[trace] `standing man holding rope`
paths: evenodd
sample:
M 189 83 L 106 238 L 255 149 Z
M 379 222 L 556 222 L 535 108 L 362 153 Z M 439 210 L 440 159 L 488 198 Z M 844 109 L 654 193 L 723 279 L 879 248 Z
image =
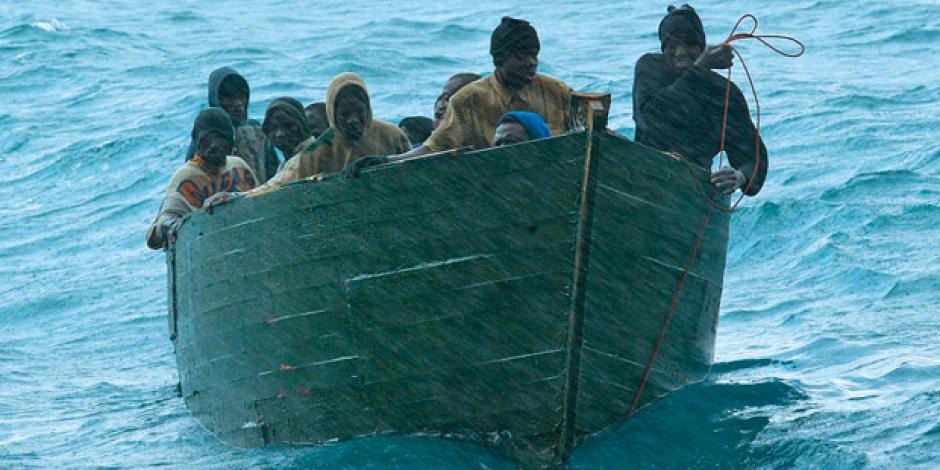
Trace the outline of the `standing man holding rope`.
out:
M 668 6 L 668 13 L 658 26 L 662 52 L 645 54 L 636 63 L 633 93 L 633 107 L 637 142 L 667 152 L 674 152 L 702 167 L 710 168 L 713 157 L 725 148 L 730 165 L 721 168 L 712 174 L 711 181 L 720 191 L 730 193 L 740 189 L 748 196 L 756 195 L 763 185 L 768 168 L 767 151 L 752 122 L 746 100 L 738 87 L 711 69 L 727 69 L 732 66 L 733 52 L 726 44 L 707 46 L 702 22 L 694 9 L 688 3 L 679 8 Z M 725 105 L 728 109 L 725 123 Z

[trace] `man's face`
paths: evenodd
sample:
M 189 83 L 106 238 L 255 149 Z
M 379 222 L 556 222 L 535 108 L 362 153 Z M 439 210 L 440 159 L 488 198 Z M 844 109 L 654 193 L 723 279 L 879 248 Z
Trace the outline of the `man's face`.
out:
M 313 136 L 318 136 L 324 132 L 329 126 L 327 117 L 320 108 L 308 108 L 304 110 L 308 119 Z
M 678 69 L 684 69 L 692 66 L 703 51 L 701 46 L 694 42 L 682 37 L 673 36 L 668 39 L 663 50 L 664 57 L 667 64 L 671 67 Z
M 240 93 L 230 93 L 232 94 L 220 95 L 220 99 L 222 107 L 229 115 L 233 123 L 236 127 L 245 120 L 246 111 L 248 100 L 248 96 Z
M 445 85 L 440 96 L 437 99 L 434 106 L 434 127 L 436 128 L 444 118 L 450 98 L 460 90 L 464 86 L 468 83 L 464 80 L 459 78 L 451 78 Z
M 268 119 L 271 122 L 265 126 L 269 132 L 267 136 L 282 153 L 288 157 L 292 156 L 295 148 L 305 139 L 302 128 L 283 111 L 277 110 L 272 113 Z
M 531 49 L 517 51 L 504 58 L 501 65 L 498 67 L 502 69 L 501 77 L 507 82 L 503 84 L 510 87 L 520 88 L 533 82 L 536 76 L 538 64 L 538 50 Z
M 362 137 L 367 123 L 368 115 L 368 106 L 364 98 L 358 88 L 349 86 L 340 91 L 335 104 L 334 114 L 335 124 L 339 130 L 346 139 L 355 141 Z
M 502 122 L 496 129 L 494 136 L 494 146 L 496 147 L 523 142 L 530 140 L 529 135 L 525 128 L 519 123 L 512 121 Z
M 224 164 L 227 156 L 231 154 L 231 147 L 227 139 L 215 131 L 210 131 L 200 139 L 198 146 L 198 153 L 202 159 L 211 165 L 216 166 L 220 166 Z

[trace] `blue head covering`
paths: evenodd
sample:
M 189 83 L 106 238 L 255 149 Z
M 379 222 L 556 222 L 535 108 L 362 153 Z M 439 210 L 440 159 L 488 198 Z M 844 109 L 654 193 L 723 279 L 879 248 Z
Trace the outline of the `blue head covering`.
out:
M 516 111 L 503 114 L 499 120 L 497 126 L 505 122 L 516 122 L 524 127 L 532 140 L 550 137 L 551 133 L 545 120 L 540 114 L 532 112 Z

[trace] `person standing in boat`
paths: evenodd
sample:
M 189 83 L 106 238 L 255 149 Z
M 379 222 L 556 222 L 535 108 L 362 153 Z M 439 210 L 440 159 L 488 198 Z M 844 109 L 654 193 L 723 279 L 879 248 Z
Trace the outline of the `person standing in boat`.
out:
M 474 73 L 459 73 L 450 77 L 445 84 L 441 93 L 435 102 L 434 107 L 434 129 L 438 128 L 443 121 L 451 98 L 465 86 L 483 77 Z
M 247 80 L 235 70 L 229 67 L 223 67 L 213 71 L 208 78 L 208 107 L 221 107 L 227 112 L 235 127 L 235 137 L 234 154 L 247 162 L 258 177 L 259 184 L 265 182 L 275 174 L 280 163 L 273 146 L 266 138 L 259 123 L 248 118 L 248 107 L 250 99 L 250 90 Z M 186 157 L 188 162 L 196 152 L 196 142 L 191 141 Z
M 537 73 L 540 42 L 535 28 L 527 21 L 503 16 L 501 24 L 492 32 L 490 50 L 495 69 L 491 75 L 468 84 L 451 97 L 442 122 L 423 145 L 404 155 L 371 157 L 359 160 L 344 170 L 348 177 L 354 177 L 364 167 L 451 149 L 463 148 L 480 149 L 491 147 L 497 123 L 504 113 L 514 111 L 528 111 L 538 113 L 544 117 L 553 135 L 557 135 L 567 131 L 572 89 L 566 84 L 556 79 Z
M 362 78 L 353 73 L 344 73 L 335 77 L 328 88 L 326 106 L 330 127 L 310 146 L 298 155 L 290 159 L 271 180 L 246 194 L 250 196 L 263 194 L 295 181 L 341 170 L 349 163 L 368 155 L 385 155 L 406 152 L 412 148 L 405 134 L 395 125 L 374 119 L 367 88 Z M 214 196 L 207 204 L 207 209 L 230 198 L 231 193 L 221 193 Z
M 265 135 L 284 156 L 285 164 L 294 156 L 313 144 L 316 139 L 311 130 L 303 105 L 294 98 L 286 97 L 281 97 L 272 101 L 267 107 L 262 127 Z
M 200 112 L 195 121 L 192 133 L 192 139 L 196 144 L 196 150 L 192 159 L 183 164 L 172 177 L 157 216 L 147 232 L 147 246 L 155 250 L 165 248 L 185 215 L 203 206 L 207 199 L 214 194 L 224 191 L 246 191 L 255 187 L 256 183 L 254 173 L 246 162 L 240 158 L 231 155 L 235 141 L 235 131 L 229 116 L 222 108 L 209 108 Z
M 633 90 L 633 111 L 636 124 L 635 141 L 666 152 L 674 152 L 702 167 L 709 168 L 720 147 L 727 79 L 712 70 L 731 68 L 733 56 L 730 48 L 720 45 L 708 46 L 701 20 L 695 10 L 687 4 L 680 7 L 669 6 L 667 14 L 660 23 L 658 31 L 662 53 L 647 53 L 636 62 Z M 763 185 L 768 168 L 767 151 L 762 140 L 759 144 L 759 158 L 755 159 L 757 137 L 744 96 L 736 85 L 731 84 L 726 140 L 726 151 L 730 164 L 714 172 L 710 180 L 720 190 L 727 193 L 740 189 L 750 196 L 756 195 Z

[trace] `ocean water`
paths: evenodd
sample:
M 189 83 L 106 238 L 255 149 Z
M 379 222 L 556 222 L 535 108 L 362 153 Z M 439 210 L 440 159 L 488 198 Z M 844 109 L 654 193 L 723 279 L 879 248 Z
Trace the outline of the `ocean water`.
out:
M 238 451 L 219 442 L 193 419 L 175 392 L 177 374 L 167 330 L 164 255 L 145 248 L 144 237 L 172 171 L 181 163 L 193 118 L 205 101 L 205 78 L 214 67 L 231 64 L 252 83 L 251 115 L 259 118 L 270 99 L 287 94 L 308 102 L 322 100 L 331 76 L 344 71 L 360 72 L 370 86 L 376 116 L 391 122 L 412 114 L 428 115 L 444 81 L 452 72 L 492 70 L 487 48 L 490 31 L 505 13 L 530 19 L 542 35 L 541 70 L 579 89 L 614 93 L 611 127 L 632 137 L 631 90 L 634 63 L 641 53 L 658 50 L 656 27 L 667 3 L 566 1 L 394 2 L 387 1 L 149 2 L 111 0 L 63 2 L 0 2 L 0 299 L 0 468 L 275 468 L 416 468 L 503 469 L 514 465 L 475 446 L 436 439 L 381 437 L 305 449 L 271 448 Z M 722 39 L 743 12 L 759 15 L 762 32 L 794 34 L 809 47 L 801 59 L 785 59 L 751 43 L 742 45 L 759 90 L 771 167 L 765 189 L 734 213 L 714 371 L 709 380 L 685 388 L 643 410 L 636 417 L 587 440 L 570 461 L 569 468 L 940 468 L 940 91 L 940 4 L 923 1 L 826 0 L 778 2 L 736 0 L 697 3 L 712 42 Z

